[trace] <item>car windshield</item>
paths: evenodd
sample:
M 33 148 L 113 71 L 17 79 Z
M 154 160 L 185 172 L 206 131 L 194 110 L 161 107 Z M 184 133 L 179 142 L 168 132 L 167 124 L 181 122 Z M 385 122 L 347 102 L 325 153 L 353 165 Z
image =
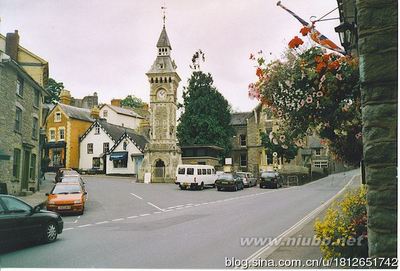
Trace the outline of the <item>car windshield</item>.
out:
M 51 193 L 52 194 L 78 194 L 82 192 L 81 189 L 80 185 L 56 185 Z
M 274 172 L 265 172 L 261 174 L 261 177 L 264 178 L 274 178 L 278 175 Z
M 246 177 L 246 173 L 241 172 L 237 172 L 236 174 L 241 177 Z
M 219 180 L 233 180 L 233 176 L 232 174 L 228 174 L 224 173 L 225 174 L 222 174 L 219 176 L 218 177 Z
M 68 183 L 75 183 L 80 182 L 80 177 L 78 176 L 67 176 L 69 177 L 64 177 L 61 182 Z

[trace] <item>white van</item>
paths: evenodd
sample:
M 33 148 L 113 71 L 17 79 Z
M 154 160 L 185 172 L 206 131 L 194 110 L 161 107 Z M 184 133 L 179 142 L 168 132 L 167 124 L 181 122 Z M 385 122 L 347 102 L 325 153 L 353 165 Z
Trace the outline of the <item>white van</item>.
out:
M 206 186 L 211 186 L 215 187 L 215 182 L 217 178 L 216 172 L 213 166 L 205 165 L 192 165 L 186 164 L 188 165 L 178 165 L 175 184 L 179 185 L 182 190 L 189 188 L 194 188 L 202 190 Z

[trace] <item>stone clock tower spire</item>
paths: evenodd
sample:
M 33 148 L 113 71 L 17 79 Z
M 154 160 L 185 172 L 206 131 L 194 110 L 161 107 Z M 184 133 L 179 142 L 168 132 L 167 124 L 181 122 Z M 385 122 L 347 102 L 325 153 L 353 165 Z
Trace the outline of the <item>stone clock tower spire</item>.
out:
M 174 182 L 176 175 L 176 167 L 181 161 L 181 153 L 180 149 L 177 145 L 176 132 L 177 91 L 178 85 L 181 80 L 176 71 L 177 66 L 170 56 L 172 48 L 164 24 L 157 43 L 157 56 L 153 64 L 150 69 L 146 74 L 150 85 L 150 132 L 149 137 L 150 141 L 145 148 L 144 158 L 138 180 L 143 181 L 145 173 L 151 173 L 151 182 Z

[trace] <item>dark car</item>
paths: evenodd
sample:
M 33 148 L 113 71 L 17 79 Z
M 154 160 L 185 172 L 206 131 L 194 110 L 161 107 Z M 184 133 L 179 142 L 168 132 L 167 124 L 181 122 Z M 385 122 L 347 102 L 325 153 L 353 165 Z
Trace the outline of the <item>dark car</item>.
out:
M 219 175 L 215 183 L 216 186 L 218 191 L 225 190 L 231 190 L 235 191 L 240 190 L 244 188 L 244 184 L 242 180 L 238 175 L 231 173 L 224 173 L 220 175 Z
M 59 168 L 57 172 L 56 171 L 55 182 L 57 183 L 61 181 L 61 179 L 65 176 L 78 175 L 80 174 L 76 171 L 72 169 L 68 168 Z
M 265 172 L 261 173 L 260 184 L 260 188 L 277 188 L 282 187 L 282 178 L 279 173 L 271 171 L 272 172 L 267 171 L 269 172 Z
M 63 227 L 63 220 L 57 213 L 41 210 L 40 206 L 33 207 L 21 200 L 10 195 L 0 195 L 0 248 L 4 244 L 14 244 L 19 242 L 32 241 L 41 241 L 48 243 L 55 241 L 59 233 L 62 233 Z

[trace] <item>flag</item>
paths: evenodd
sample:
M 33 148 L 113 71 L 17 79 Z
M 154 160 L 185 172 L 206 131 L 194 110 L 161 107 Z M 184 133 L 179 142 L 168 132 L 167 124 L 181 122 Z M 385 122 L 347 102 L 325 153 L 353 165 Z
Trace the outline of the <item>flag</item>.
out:
M 279 6 L 285 10 L 298 20 L 303 26 L 308 28 L 310 30 L 309 33 L 310 38 L 315 42 L 324 47 L 339 53 L 345 55 L 346 53 L 343 49 L 338 46 L 332 41 L 324 35 L 322 34 L 317 30 L 315 28 L 313 24 L 310 24 L 304 20 L 296 14 L 281 4 L 281 1 L 278 1 L 277 4 Z

